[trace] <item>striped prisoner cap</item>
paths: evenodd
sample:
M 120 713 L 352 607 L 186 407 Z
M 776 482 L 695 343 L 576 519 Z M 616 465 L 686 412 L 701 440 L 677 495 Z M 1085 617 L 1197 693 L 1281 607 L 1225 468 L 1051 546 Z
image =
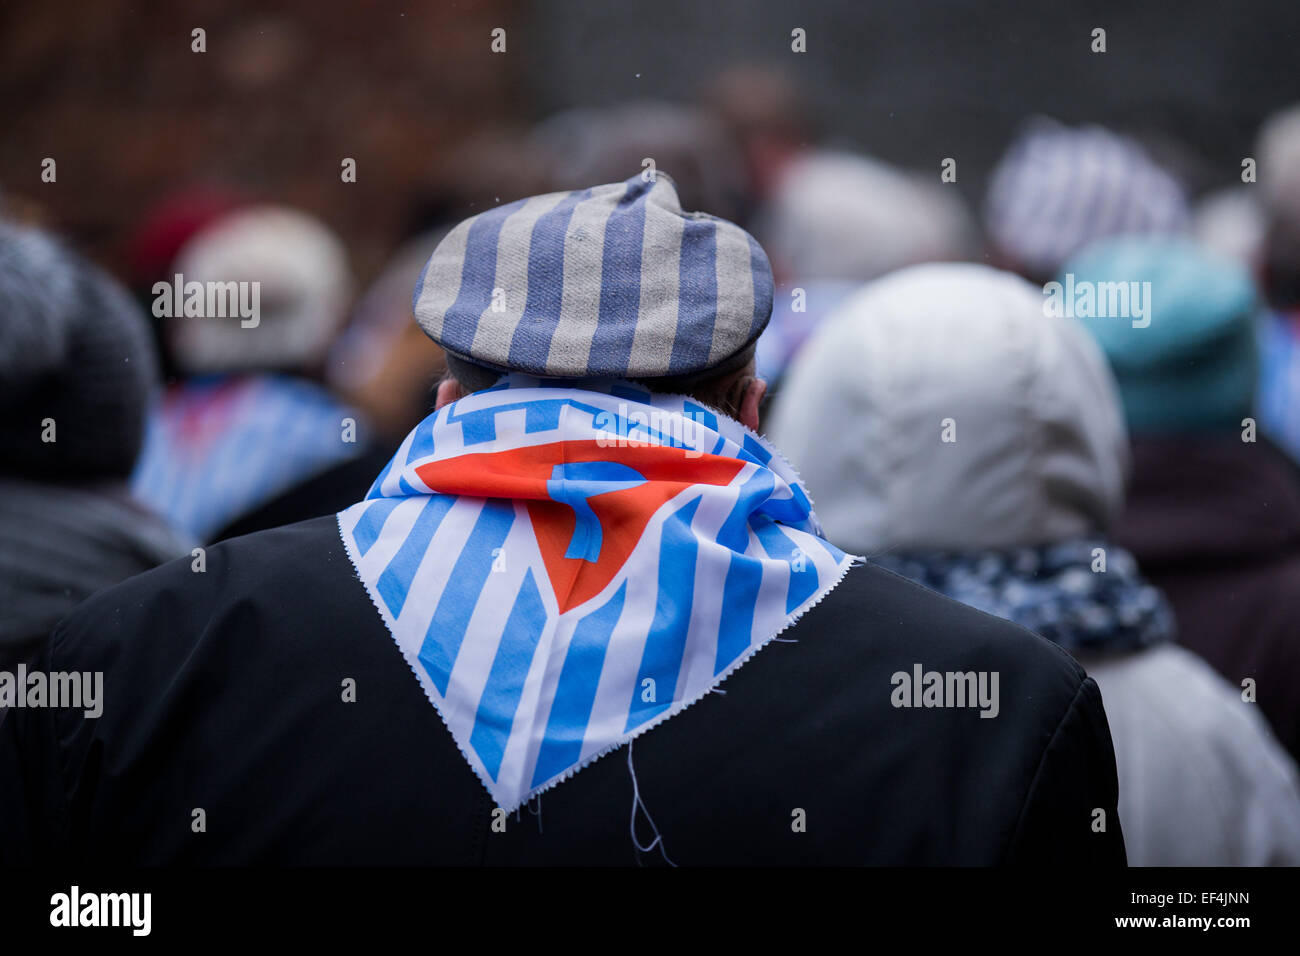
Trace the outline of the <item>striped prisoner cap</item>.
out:
M 723 371 L 743 358 L 770 318 L 774 284 L 767 256 L 750 234 L 732 223 L 703 213 L 683 213 L 672 180 L 660 171 L 650 183 L 639 174 L 622 183 L 532 197 L 486 211 L 459 224 L 436 247 L 416 285 L 413 300 L 414 315 L 426 334 L 455 357 L 489 368 L 555 378 L 689 376 L 712 369 Z
M 1145 234 L 1178 235 L 1189 227 L 1190 215 L 1185 193 L 1177 181 L 1154 162 L 1136 141 L 1099 126 L 1071 128 L 1042 116 L 1029 122 L 991 174 L 986 207 L 987 226 L 991 240 L 1014 263 L 1036 277 L 1051 276 L 1068 259 L 1094 241 L 1108 237 Z

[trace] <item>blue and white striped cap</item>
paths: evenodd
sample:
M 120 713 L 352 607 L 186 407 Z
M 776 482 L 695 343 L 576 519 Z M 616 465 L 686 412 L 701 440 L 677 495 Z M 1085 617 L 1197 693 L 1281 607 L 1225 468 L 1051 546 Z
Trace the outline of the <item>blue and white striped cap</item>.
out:
M 1095 240 L 1117 236 L 1146 234 L 1177 235 L 1189 229 L 1190 214 L 1185 192 L 1176 180 L 1154 162 L 1136 141 L 1099 126 L 1071 128 L 1044 117 L 1036 117 L 1026 126 L 992 172 L 987 196 L 986 217 L 990 239 L 1013 265 L 1036 278 L 1051 277 L 1066 260 Z
M 649 182 L 640 173 L 625 182 L 528 198 L 487 211 L 458 224 L 436 247 L 415 287 L 413 302 L 415 318 L 425 332 L 452 355 L 482 366 L 553 378 L 690 376 L 715 368 L 721 371 L 745 354 L 766 325 L 772 309 L 773 281 L 767 255 L 748 233 L 733 223 L 702 213 L 683 213 L 672 179 L 658 171 Z

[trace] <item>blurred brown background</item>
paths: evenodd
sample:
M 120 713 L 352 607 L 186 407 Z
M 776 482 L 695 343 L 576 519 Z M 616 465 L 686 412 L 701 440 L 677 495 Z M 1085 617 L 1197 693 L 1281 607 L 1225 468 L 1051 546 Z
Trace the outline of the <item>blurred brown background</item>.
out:
M 293 0 L 250 10 L 217 0 L 184 3 L 96 0 L 92 3 L 6 2 L 0 9 L 0 105 L 4 131 L 0 149 L 0 184 L 11 204 L 36 203 L 47 224 L 72 233 L 90 252 L 114 265 L 120 239 L 138 212 L 171 190 L 198 179 L 230 184 L 318 213 L 348 240 L 360 273 L 368 274 L 379 266 L 410 212 L 412 197 L 436 192 L 440 159 L 458 138 L 511 117 L 520 58 L 491 54 L 488 35 L 494 26 L 513 27 L 519 6 L 511 0 L 393 5 Z M 341 183 L 340 164 L 345 156 L 357 160 L 357 182 Z M 57 160 L 57 184 L 40 182 L 42 158 Z M 191 52 L 191 29 L 205 28 L 207 53 Z

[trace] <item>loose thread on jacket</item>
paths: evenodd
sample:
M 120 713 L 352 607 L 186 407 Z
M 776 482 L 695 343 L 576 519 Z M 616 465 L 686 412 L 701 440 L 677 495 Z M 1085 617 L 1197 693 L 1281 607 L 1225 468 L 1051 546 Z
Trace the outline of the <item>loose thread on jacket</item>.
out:
M 537 821 L 539 835 L 543 834 L 543 829 L 541 813 L 541 800 L 542 794 L 538 793 L 533 800 L 527 804 L 530 813 L 536 817 Z
M 632 842 L 635 848 L 642 853 L 647 853 L 657 846 L 664 860 L 672 867 L 678 866 L 668 856 L 660 833 L 639 794 L 639 786 L 633 764 L 632 746 L 634 741 L 629 740 L 627 762 L 633 788 L 633 799 L 630 820 L 630 834 Z M 641 846 L 636 836 L 636 817 L 638 805 L 654 834 L 654 839 L 646 846 Z M 638 865 L 642 865 L 638 854 Z

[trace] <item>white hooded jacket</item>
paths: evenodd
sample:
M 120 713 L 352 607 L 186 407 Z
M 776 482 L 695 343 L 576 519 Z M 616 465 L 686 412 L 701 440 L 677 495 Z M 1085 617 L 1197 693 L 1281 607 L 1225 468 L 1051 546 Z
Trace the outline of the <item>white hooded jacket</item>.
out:
M 976 552 L 1034 546 L 1100 535 L 1122 506 L 1128 444 L 1115 386 L 1099 349 L 1074 320 L 1046 317 L 1041 290 L 1010 274 L 977 265 L 928 265 L 907 269 L 863 287 L 826 319 L 791 368 L 770 422 L 770 436 L 802 473 L 829 538 L 843 548 L 870 555 L 915 549 Z M 1120 811 L 1131 865 L 1235 865 L 1300 863 L 1300 794 L 1295 765 L 1274 739 L 1259 712 L 1197 656 L 1163 643 L 1151 649 L 1081 659 L 1102 690 L 1112 730 L 1120 785 Z

